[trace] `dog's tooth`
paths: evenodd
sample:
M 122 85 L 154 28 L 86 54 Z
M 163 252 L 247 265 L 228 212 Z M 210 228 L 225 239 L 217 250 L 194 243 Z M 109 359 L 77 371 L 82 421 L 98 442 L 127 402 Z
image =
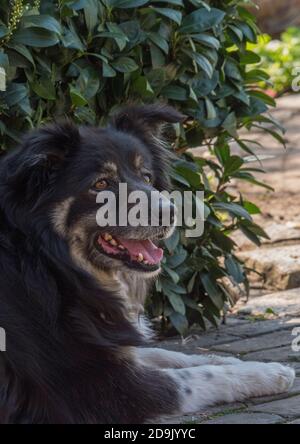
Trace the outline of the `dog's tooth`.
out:
M 142 262 L 144 259 L 142 252 L 141 254 L 140 252 L 137 258 L 138 262 Z
M 125 250 L 125 247 L 121 244 L 119 244 L 118 247 L 120 250 Z
M 110 244 L 114 246 L 117 246 L 118 244 L 116 240 L 112 238 L 110 241 Z
M 105 241 L 109 241 L 112 240 L 112 236 L 110 234 L 106 233 L 104 235 L 104 239 Z
M 146 260 L 144 260 L 143 263 L 147 265 L 150 263 Z

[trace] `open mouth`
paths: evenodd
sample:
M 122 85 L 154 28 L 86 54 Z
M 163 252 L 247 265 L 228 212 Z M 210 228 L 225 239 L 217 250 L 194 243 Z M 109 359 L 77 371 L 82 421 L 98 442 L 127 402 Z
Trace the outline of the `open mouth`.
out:
M 123 260 L 129 268 L 133 268 L 145 271 L 154 271 L 159 269 L 161 260 L 163 256 L 163 250 L 155 245 L 150 239 L 127 239 L 114 237 L 108 233 L 103 233 L 96 240 L 96 247 L 103 253 L 115 259 Z

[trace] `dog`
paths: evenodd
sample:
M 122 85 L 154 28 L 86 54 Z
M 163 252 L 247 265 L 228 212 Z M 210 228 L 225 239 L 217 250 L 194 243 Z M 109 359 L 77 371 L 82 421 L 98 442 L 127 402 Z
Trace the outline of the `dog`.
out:
M 274 363 L 244 363 L 234 358 L 214 356 L 188 355 L 149 347 L 149 328 L 141 311 L 149 287 L 159 272 L 162 255 L 159 242 L 170 235 L 174 228 L 176 213 L 174 206 L 169 201 L 170 225 L 132 227 L 128 226 L 100 227 L 96 222 L 98 208 L 97 197 L 109 189 L 118 195 L 118 183 L 126 183 L 129 191 L 142 190 L 147 193 L 169 189 L 169 152 L 162 140 L 163 125 L 182 121 L 184 117 L 170 106 L 158 105 L 128 106 L 113 117 L 107 128 L 77 127 L 69 122 L 52 124 L 29 133 L 18 148 L 2 157 L 0 164 L 0 325 L 6 332 L 7 343 L 6 352 L 0 353 L 0 424 L 65 424 L 122 423 L 132 424 L 158 421 L 162 417 L 195 412 L 217 403 L 240 401 L 246 398 L 284 392 L 292 385 L 295 375 L 293 369 Z

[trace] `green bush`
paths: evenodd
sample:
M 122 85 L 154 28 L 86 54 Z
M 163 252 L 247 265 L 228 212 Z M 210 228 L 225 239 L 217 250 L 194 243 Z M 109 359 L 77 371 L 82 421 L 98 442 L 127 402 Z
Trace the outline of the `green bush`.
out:
M 236 285 L 248 286 L 243 266 L 234 254 L 235 246 L 229 235 L 238 228 L 256 244 L 265 233 L 253 221 L 251 215 L 260 211 L 256 206 L 228 188 L 232 178 L 256 184 L 255 171 L 249 164 L 255 157 L 253 150 L 256 145 L 238 137 L 238 130 L 264 126 L 266 130 L 281 140 L 279 133 L 271 130 L 270 119 L 263 114 L 274 101 L 257 88 L 255 84 L 268 78 L 265 72 L 250 66 L 259 62 L 259 57 L 246 48 L 248 42 L 256 43 L 258 33 L 253 16 L 247 10 L 247 1 L 229 0 L 208 1 L 194 0 L 76 0 L 11 1 L 9 10 L 7 1 L 0 0 L 0 74 L 2 90 L 6 79 L 7 90 L 0 93 L 0 115 L 1 147 L 3 151 L 17 142 L 23 132 L 55 117 L 67 115 L 79 123 L 104 124 L 108 116 L 128 100 L 140 102 L 168 101 L 190 117 L 188 122 L 176 128 L 177 140 L 173 147 L 179 155 L 173 171 L 174 187 L 183 190 L 204 190 L 206 223 L 204 235 L 198 238 L 185 238 L 183 231 L 178 229 L 167 243 L 162 275 L 148 304 L 148 309 L 152 316 L 160 319 L 166 328 L 169 320 L 182 335 L 195 322 L 204 327 L 204 318 L 216 325 L 224 304 L 231 298 L 223 279 L 228 278 Z M 190 148 L 198 146 L 206 147 L 206 156 L 194 158 Z M 230 144 L 234 139 L 244 153 L 244 157 L 232 154 Z
M 272 88 L 276 94 L 280 94 L 292 90 L 293 81 L 297 76 L 299 79 L 300 69 L 299 71 L 300 49 L 300 28 L 290 28 L 281 34 L 280 39 L 272 40 L 272 38 L 266 34 L 259 36 L 258 41 L 256 45 L 250 45 L 251 49 L 260 57 L 259 67 L 264 70 L 269 74 L 270 78 L 267 82 L 263 82 L 261 86 Z M 299 87 L 299 81 L 296 80 L 296 86 Z

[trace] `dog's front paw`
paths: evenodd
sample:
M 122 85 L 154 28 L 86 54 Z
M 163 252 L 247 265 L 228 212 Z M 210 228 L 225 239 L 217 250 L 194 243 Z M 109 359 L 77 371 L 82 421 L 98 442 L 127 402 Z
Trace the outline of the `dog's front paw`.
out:
M 274 390 L 272 394 L 276 394 L 285 392 L 289 390 L 293 386 L 295 378 L 295 371 L 293 368 L 277 363 L 271 363 L 267 364 L 270 378 L 272 378 L 272 385 Z

